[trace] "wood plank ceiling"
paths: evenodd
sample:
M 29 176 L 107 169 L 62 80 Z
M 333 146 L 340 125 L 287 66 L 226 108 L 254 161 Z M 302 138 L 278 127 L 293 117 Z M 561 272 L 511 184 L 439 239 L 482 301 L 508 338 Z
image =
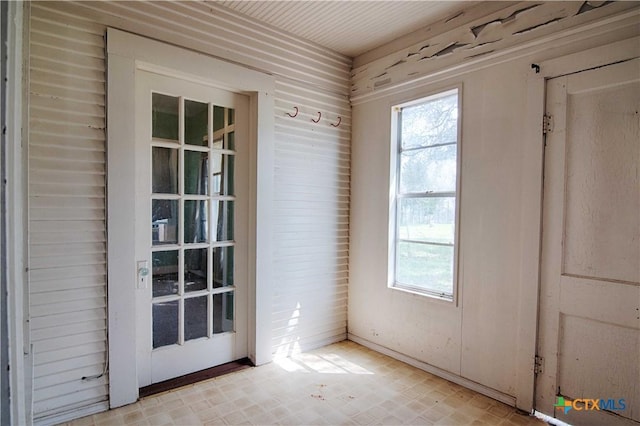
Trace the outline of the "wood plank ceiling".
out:
M 284 30 L 301 39 L 307 40 L 348 56 L 355 57 L 404 35 L 443 19 L 454 17 L 464 9 L 479 2 L 471 1 L 403 1 L 373 1 L 365 0 L 331 1 L 217 1 L 216 3 L 256 20 Z

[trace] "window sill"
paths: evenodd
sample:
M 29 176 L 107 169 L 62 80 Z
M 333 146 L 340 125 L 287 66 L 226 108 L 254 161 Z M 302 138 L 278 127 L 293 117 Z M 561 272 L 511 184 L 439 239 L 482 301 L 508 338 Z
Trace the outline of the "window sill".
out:
M 388 286 L 388 288 L 402 292 L 411 294 L 417 296 L 427 297 L 427 298 L 447 303 L 453 303 L 454 299 L 453 295 L 449 296 L 449 295 L 438 294 L 419 289 L 393 283 Z

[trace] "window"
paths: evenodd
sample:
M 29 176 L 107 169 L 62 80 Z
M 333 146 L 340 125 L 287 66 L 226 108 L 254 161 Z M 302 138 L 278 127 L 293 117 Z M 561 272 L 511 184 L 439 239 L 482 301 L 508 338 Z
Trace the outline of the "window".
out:
M 391 270 L 390 286 L 449 300 L 453 300 L 456 275 L 457 209 L 459 157 L 459 90 L 454 89 L 413 102 L 392 107 L 393 134 L 392 141 L 392 184 L 391 193 L 392 219 L 390 225 L 391 240 L 390 249 Z

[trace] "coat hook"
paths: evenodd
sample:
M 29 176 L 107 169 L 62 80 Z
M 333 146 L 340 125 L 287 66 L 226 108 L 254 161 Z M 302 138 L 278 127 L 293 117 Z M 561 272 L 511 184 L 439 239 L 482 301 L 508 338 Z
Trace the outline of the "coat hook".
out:
M 339 127 L 339 126 L 341 122 L 341 118 L 342 117 L 338 116 L 338 122 L 335 124 L 331 123 L 331 126 L 335 127 Z
M 311 121 L 315 122 L 313 123 L 318 123 L 320 121 L 321 117 L 321 112 L 318 112 L 318 118 L 317 120 L 311 119 Z
M 294 114 L 291 114 L 287 112 L 286 115 L 287 115 L 292 118 L 295 118 L 298 114 L 299 111 L 297 106 L 294 106 L 295 112 Z

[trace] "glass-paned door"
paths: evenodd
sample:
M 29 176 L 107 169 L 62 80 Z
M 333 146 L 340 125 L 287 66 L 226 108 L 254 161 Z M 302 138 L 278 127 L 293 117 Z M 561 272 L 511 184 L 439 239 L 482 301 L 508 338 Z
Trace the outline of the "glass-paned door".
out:
M 148 260 L 147 268 L 137 268 L 150 275 L 145 279 L 138 276 L 140 319 L 139 369 L 143 372 L 139 380 L 141 386 L 196 371 L 246 356 L 246 221 L 248 182 L 247 169 L 247 117 L 248 101 L 245 96 L 188 81 L 140 71 L 137 77 L 137 131 L 136 152 L 142 160 L 137 195 L 140 199 L 136 213 L 139 225 L 136 229 L 138 262 Z

